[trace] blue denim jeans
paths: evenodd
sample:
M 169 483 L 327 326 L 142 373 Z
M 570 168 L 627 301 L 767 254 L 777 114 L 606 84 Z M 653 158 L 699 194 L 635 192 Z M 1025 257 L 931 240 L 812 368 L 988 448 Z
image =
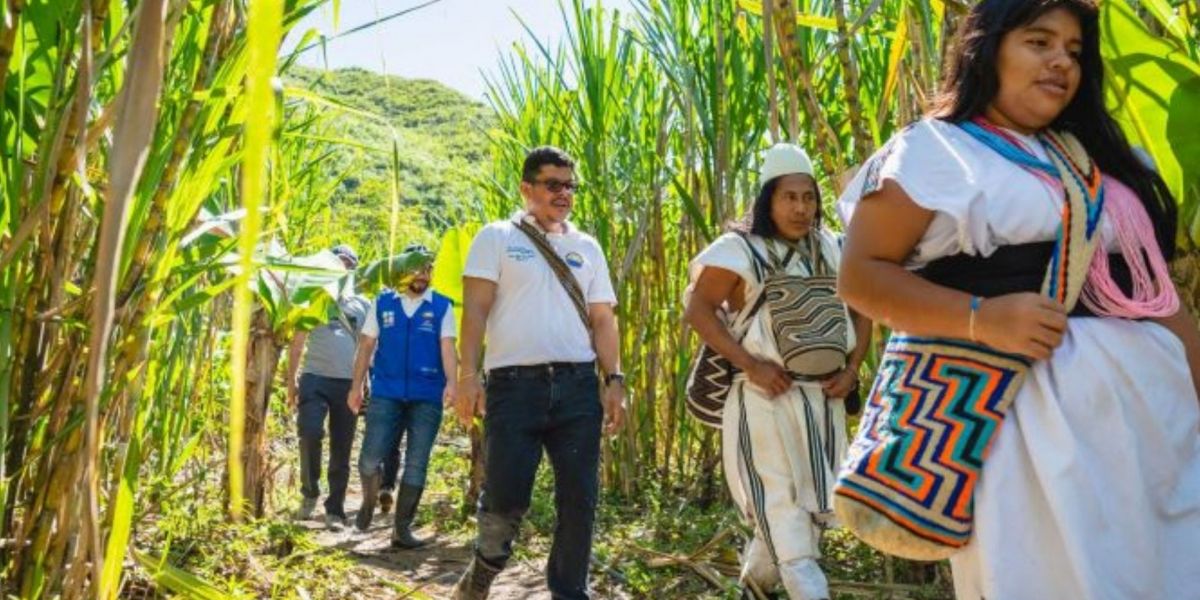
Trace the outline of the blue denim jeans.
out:
M 391 491 L 395 489 L 401 462 L 401 454 L 398 442 L 385 457 L 383 463 L 382 468 L 383 476 L 381 486 L 381 490 Z
M 443 415 L 441 402 L 422 402 L 373 397 L 366 411 L 366 425 L 359 462 L 360 476 L 365 477 L 381 473 L 384 460 L 397 446 L 403 437 L 407 442 L 404 457 L 403 473 L 400 479 L 400 484 L 423 488 L 425 484 L 428 464 Z
M 554 599 L 588 599 L 588 573 L 598 492 L 598 473 L 603 412 L 599 397 L 599 382 L 591 362 L 568 366 L 556 362 L 552 370 L 545 366 L 495 370 L 488 375 L 486 390 L 486 415 L 484 420 L 485 478 L 478 514 L 479 529 L 475 552 L 493 568 L 502 568 L 510 556 L 520 522 L 530 506 L 533 485 L 543 451 L 549 456 L 554 475 L 556 525 L 547 566 L 547 585 Z
M 301 376 L 299 383 L 299 399 L 297 411 L 297 426 L 300 445 L 301 479 L 301 490 L 304 497 L 315 500 L 320 494 L 319 483 L 321 472 L 322 444 L 326 429 L 326 419 L 328 416 L 329 446 L 329 461 L 327 471 L 329 493 L 324 504 L 326 513 L 345 517 L 344 502 L 349 477 L 351 453 L 357 418 L 350 410 L 346 401 L 352 382 L 348 379 L 337 379 L 306 373 Z

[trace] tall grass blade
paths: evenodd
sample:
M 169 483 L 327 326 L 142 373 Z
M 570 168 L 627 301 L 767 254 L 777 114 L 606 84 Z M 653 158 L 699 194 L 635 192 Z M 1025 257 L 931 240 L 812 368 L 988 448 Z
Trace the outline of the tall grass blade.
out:
M 163 81 L 165 26 L 167 4 L 166 0 L 146 0 L 140 4 L 134 36 L 128 55 L 128 73 L 114 126 L 112 154 L 109 159 L 109 193 L 106 199 L 96 259 L 96 273 L 94 279 L 95 297 L 92 310 L 87 373 L 84 386 L 86 397 L 86 455 L 83 482 L 86 500 L 85 537 L 92 561 L 93 581 L 102 582 L 100 593 L 107 598 L 115 595 L 115 589 L 107 589 L 104 584 L 115 586 L 115 582 L 102 578 L 104 553 L 101 544 L 99 497 L 100 425 L 99 406 L 106 376 L 108 350 L 122 249 L 124 244 L 129 204 L 143 170 L 154 134 L 156 107 Z M 80 81 L 79 86 L 87 86 L 90 82 Z
M 163 559 L 155 557 L 151 554 L 134 550 L 132 554 L 137 563 L 148 572 L 157 584 L 186 598 L 197 600 L 230 600 L 234 597 L 222 590 L 215 585 L 168 563 Z
M 276 57 L 282 34 L 283 5 L 281 0 L 256 0 L 249 7 L 248 34 L 247 104 L 244 124 L 245 148 L 242 165 L 242 199 L 246 214 L 239 235 L 239 263 L 238 282 L 234 287 L 231 364 L 232 374 L 232 394 L 229 415 L 229 447 L 228 458 L 230 515 L 239 520 L 244 509 L 243 478 L 244 444 L 243 429 L 246 416 L 247 362 L 253 304 L 252 287 L 257 272 L 254 260 L 262 222 L 261 208 L 267 187 L 267 163 L 272 132 L 278 117 L 272 86 Z

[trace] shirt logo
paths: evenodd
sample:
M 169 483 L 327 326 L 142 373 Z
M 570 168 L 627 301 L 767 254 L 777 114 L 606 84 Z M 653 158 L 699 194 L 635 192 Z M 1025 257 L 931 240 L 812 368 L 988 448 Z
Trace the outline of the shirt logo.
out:
M 573 268 L 578 269 L 582 267 L 584 263 L 583 257 L 579 253 L 571 252 L 566 255 L 565 260 L 566 263 Z
M 514 245 L 509 245 L 506 250 L 508 257 L 513 260 L 520 262 L 528 261 L 534 258 L 535 254 L 533 249 L 524 246 Z

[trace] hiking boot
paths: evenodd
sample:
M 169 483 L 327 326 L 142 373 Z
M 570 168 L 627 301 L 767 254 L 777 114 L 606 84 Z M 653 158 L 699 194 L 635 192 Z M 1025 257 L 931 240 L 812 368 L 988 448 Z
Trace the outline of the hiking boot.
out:
M 325 520 L 326 528 L 333 532 L 340 532 L 344 530 L 347 520 L 345 516 L 329 514 L 325 514 Z
M 379 489 L 381 481 L 381 474 L 377 473 L 373 475 L 364 477 L 362 481 L 362 503 L 356 517 L 356 526 L 358 530 L 364 532 L 368 530 L 371 524 L 374 511 L 374 506 L 379 493 Z
M 394 528 L 391 540 L 391 547 L 399 549 L 414 549 L 427 545 L 431 539 L 425 538 L 418 538 L 412 535 L 411 526 L 424 488 L 409 485 L 401 484 L 397 499 L 397 506 L 395 515 Z
M 307 520 L 311 519 L 317 505 L 317 498 L 310 498 L 304 497 L 299 508 L 296 512 L 295 517 L 298 520 Z
M 384 489 L 379 494 L 379 498 L 378 498 L 380 514 L 386 515 L 390 512 L 393 505 L 392 489 Z
M 467 569 L 457 583 L 452 593 L 451 600 L 486 600 L 493 580 L 499 572 L 498 568 L 491 567 L 476 553 L 472 559 Z

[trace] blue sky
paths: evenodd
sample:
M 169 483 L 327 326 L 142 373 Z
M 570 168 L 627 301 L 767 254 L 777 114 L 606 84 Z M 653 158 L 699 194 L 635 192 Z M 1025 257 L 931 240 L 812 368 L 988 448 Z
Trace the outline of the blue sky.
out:
M 441 0 L 439 3 L 329 43 L 325 57 L 330 68 L 354 66 L 404 77 L 434 79 L 481 100 L 486 86 L 480 70 L 493 71 L 498 63 L 498 57 L 517 41 L 530 41 L 529 36 L 513 14 L 514 10 L 544 42 L 556 43 L 563 38 L 565 26 L 556 0 Z M 291 49 L 304 31 L 313 28 L 323 31 L 327 36 L 425 2 L 427 0 L 342 0 L 337 30 L 333 25 L 332 4 L 327 4 L 295 28 L 284 49 Z M 299 63 L 315 67 L 324 66 L 320 48 L 305 52 Z M 627 11 L 631 9 L 632 0 L 602 0 L 604 7 Z M 595 4 L 594 0 L 586 0 L 587 5 Z

